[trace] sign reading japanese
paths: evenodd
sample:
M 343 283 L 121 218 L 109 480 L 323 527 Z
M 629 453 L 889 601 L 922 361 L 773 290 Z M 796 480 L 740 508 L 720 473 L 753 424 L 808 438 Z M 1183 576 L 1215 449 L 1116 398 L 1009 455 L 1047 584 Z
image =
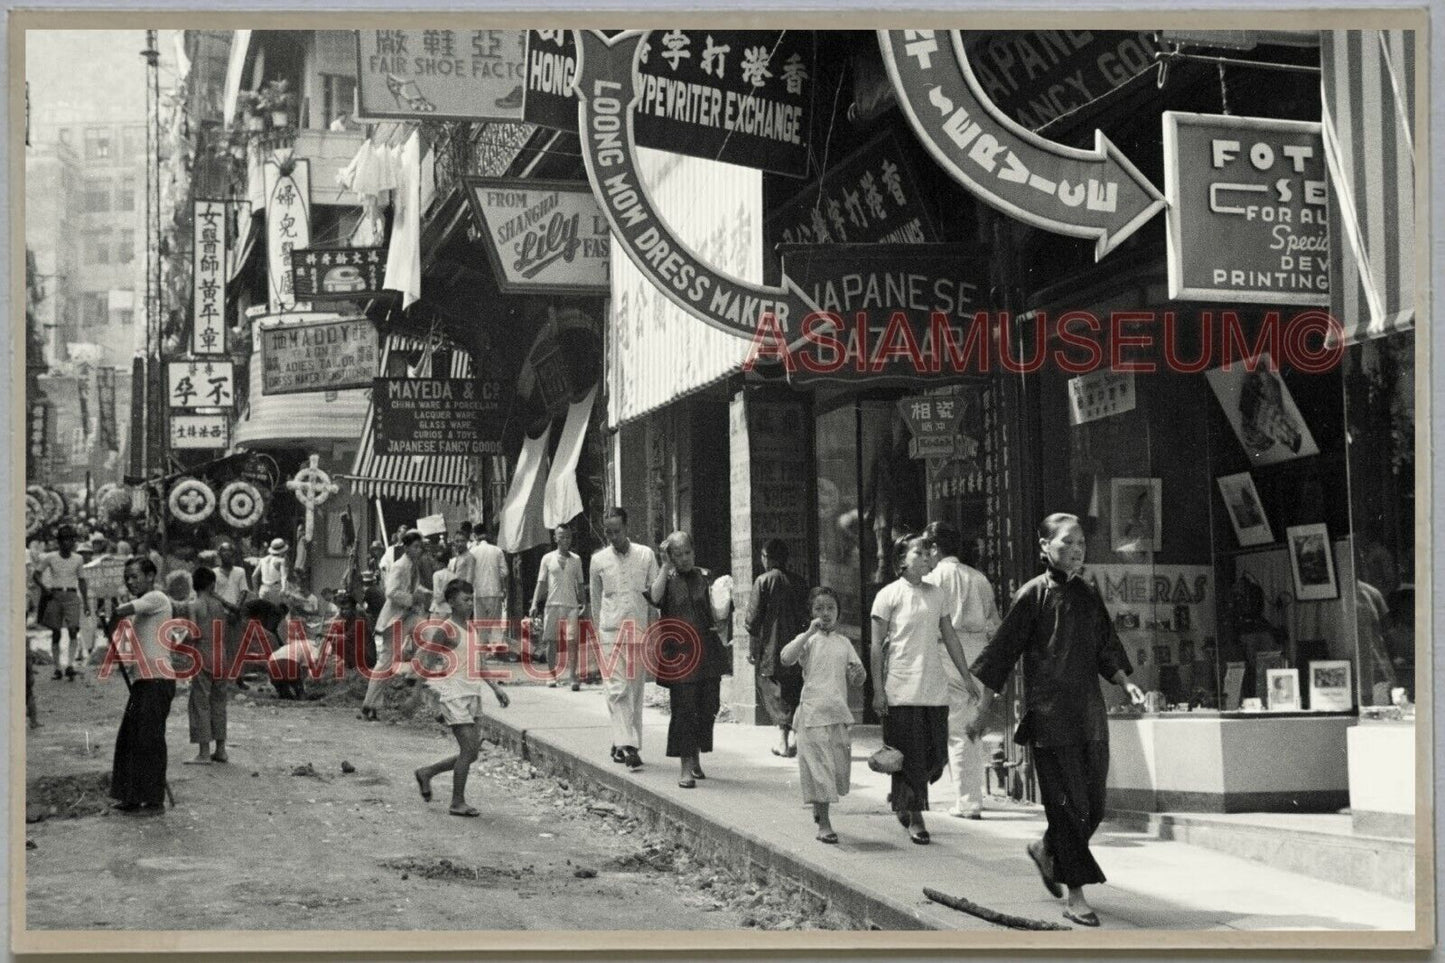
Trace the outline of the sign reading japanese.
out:
M 193 319 L 191 353 L 195 355 L 224 355 L 226 351 L 225 324 L 225 294 L 227 255 L 227 241 L 226 206 L 224 202 L 212 200 L 195 200 L 194 205 L 193 230 Z
M 440 29 L 436 30 L 358 30 L 358 74 L 359 114 L 366 119 L 490 120 L 519 121 L 523 116 L 524 60 L 525 30 L 460 30 Z
M 487 248 L 500 289 L 505 292 L 539 292 L 607 295 L 610 291 L 609 274 L 610 233 L 588 183 L 470 178 L 465 179 L 473 210 L 488 242 Z
M 261 331 L 262 395 L 270 395 L 370 387 L 379 367 L 379 354 L 375 327 L 365 317 L 263 327 Z
M 305 160 L 291 161 L 285 173 L 275 160 L 266 160 L 264 167 L 264 181 L 267 204 L 266 210 L 268 273 L 268 311 L 274 313 L 307 309 L 306 305 L 298 303 L 295 291 L 291 255 L 294 249 L 307 247 L 310 240 L 309 162 Z
M 167 366 L 167 394 L 169 407 L 173 409 L 184 409 L 229 408 L 234 402 L 234 380 L 233 361 L 197 360 L 195 361 L 169 362 Z
M 376 418 L 376 452 L 388 455 L 455 455 L 472 456 L 501 453 L 501 438 L 505 415 L 503 383 L 498 380 L 484 379 L 418 378 L 383 377 L 374 379 L 372 399 Z
M 316 301 L 365 299 L 381 295 L 386 263 L 386 249 L 381 247 L 351 248 L 306 248 L 292 249 L 291 256 L 294 295 L 297 299 Z
M 170 449 L 209 449 L 230 447 L 230 417 L 226 414 L 190 414 L 184 415 L 172 414 L 170 418 Z
M 1134 410 L 1136 403 L 1134 373 L 1102 370 L 1079 375 L 1068 380 L 1070 423 L 1075 426 Z
M 812 31 L 674 30 L 651 30 L 640 48 L 641 95 L 635 106 L 636 144 L 803 178 L 808 172 L 808 130 L 813 114 L 815 55 Z M 577 130 L 577 102 L 569 90 L 577 62 L 575 34 L 572 30 L 528 31 L 526 121 L 570 131 Z
M 1167 241 L 1170 298 L 1318 305 L 1329 304 L 1329 236 L 1325 160 L 1320 124 L 1257 118 L 1165 112 L 1163 119 L 1166 189 L 1169 201 Z
M 97 371 L 98 441 L 101 450 L 114 452 L 119 450 L 116 411 L 116 370 L 111 367 L 101 367 Z

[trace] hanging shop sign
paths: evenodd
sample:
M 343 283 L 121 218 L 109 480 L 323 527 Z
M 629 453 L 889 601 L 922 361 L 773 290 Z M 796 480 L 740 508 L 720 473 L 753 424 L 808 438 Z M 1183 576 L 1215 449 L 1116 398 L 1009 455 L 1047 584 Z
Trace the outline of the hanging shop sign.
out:
M 198 524 L 205 521 L 214 513 L 217 501 L 215 493 L 204 481 L 191 477 L 179 479 L 168 493 L 167 505 L 172 516 L 179 521 L 188 524 Z
M 1134 410 L 1136 403 L 1134 373 L 1099 370 L 1070 378 L 1067 384 L 1069 400 L 1070 424 L 1076 426 Z
M 120 598 L 125 593 L 124 576 L 126 558 L 113 556 L 104 556 L 82 566 L 82 575 L 86 583 L 88 596 L 92 599 Z
M 952 459 L 958 457 L 972 457 L 976 452 L 977 445 L 958 435 L 967 411 L 967 399 L 956 395 L 912 395 L 899 400 L 897 407 L 912 433 L 909 447 L 910 457 L 917 459 Z
M 358 30 L 358 111 L 365 119 L 522 121 L 523 117 L 525 31 L 498 29 L 470 30 Z
M 116 410 L 116 369 L 112 367 L 102 367 L 97 370 L 98 439 L 100 450 L 114 452 L 119 450 Z
M 886 131 L 836 164 L 768 219 L 770 235 L 788 243 L 924 243 L 940 240 L 906 158 L 894 135 Z
M 610 294 L 610 233 L 588 183 L 524 180 L 506 180 L 470 177 L 464 179 L 473 211 L 482 232 L 497 283 L 504 293 Z
M 506 401 L 503 381 L 495 379 L 415 378 L 382 377 L 374 380 L 372 398 L 376 420 L 376 452 L 387 455 L 449 455 L 472 456 L 502 453 L 501 440 L 506 414 Z
M 1169 112 L 1163 114 L 1166 193 L 1168 198 L 1167 235 L 1169 294 L 1173 299 L 1328 305 L 1330 241 L 1327 211 L 1326 165 L 1320 123 Z
M 273 158 L 264 162 L 263 179 L 266 201 L 266 250 L 268 262 L 268 311 L 272 313 L 310 309 L 308 304 L 298 302 L 295 290 L 291 254 L 295 249 L 308 247 L 310 240 L 310 195 L 309 162 L 305 160 L 289 160 L 284 167 Z
M 193 283 L 193 319 L 191 351 L 193 355 L 226 355 L 225 299 L 227 254 L 226 203 L 215 200 L 195 200 L 193 212 L 192 277 Z
M 387 249 L 382 247 L 348 248 L 322 248 L 306 247 L 291 250 L 291 263 L 294 295 L 297 299 L 311 301 L 359 300 L 382 296 L 385 273 Z
M 33 476 L 40 467 L 46 464 L 49 454 L 50 406 L 43 403 L 35 403 L 30 405 L 30 420 L 28 445 L 29 473 Z
M 815 47 L 813 31 L 687 30 L 674 29 L 648 31 L 639 52 L 640 91 L 634 106 L 634 133 L 638 145 L 799 177 L 808 174 L 808 133 L 814 110 Z M 568 89 L 577 67 L 576 32 L 569 30 L 528 31 L 526 121 L 569 131 L 578 129 L 577 100 Z
M 675 303 L 704 322 L 749 340 L 755 337 L 761 324 L 800 327 L 805 316 L 816 309 L 799 288 L 784 277 L 778 288 L 746 282 L 717 271 L 680 242 L 657 211 L 638 172 L 631 108 L 643 96 L 636 69 L 641 45 L 648 32 L 626 31 L 609 39 L 594 31 L 581 31 L 578 66 L 579 120 L 583 155 L 592 189 L 617 241 L 642 274 Z
M 275 491 L 280 479 L 279 468 L 270 456 L 262 452 L 250 452 L 241 469 L 241 478 L 255 485 L 264 494 L 269 494 Z
M 234 366 L 232 361 L 195 360 L 191 361 L 168 362 L 167 367 L 167 395 L 169 408 L 190 410 L 210 408 L 228 408 L 234 403 Z
M 220 491 L 218 508 L 223 520 L 229 525 L 235 528 L 251 528 L 261 519 L 265 506 L 264 499 L 259 489 L 254 485 L 244 480 L 233 480 Z
M 365 318 L 347 318 L 263 327 L 260 332 L 263 395 L 273 395 L 370 387 L 379 365 L 379 352 L 375 326 Z
M 951 176 L 986 203 L 1021 221 L 1043 230 L 1095 240 L 1095 258 L 1099 260 L 1156 214 L 1166 204 L 1163 196 L 1098 129 L 1093 150 L 1077 149 L 1039 137 L 1001 112 L 987 97 L 964 52 L 964 37 L 957 31 L 903 30 L 878 32 L 883 58 L 904 113 L 923 145 Z
M 841 330 L 831 331 L 786 328 L 783 333 L 790 344 L 787 363 L 791 379 L 801 384 L 827 381 L 910 384 L 981 373 L 989 364 L 990 339 L 974 320 L 988 289 L 988 261 L 967 246 L 952 244 L 900 245 L 865 244 L 781 245 L 783 272 L 803 289 L 820 308 L 841 320 Z
M 230 447 L 230 416 L 223 413 L 201 414 L 172 414 L 170 418 L 169 445 L 170 449 L 218 449 Z

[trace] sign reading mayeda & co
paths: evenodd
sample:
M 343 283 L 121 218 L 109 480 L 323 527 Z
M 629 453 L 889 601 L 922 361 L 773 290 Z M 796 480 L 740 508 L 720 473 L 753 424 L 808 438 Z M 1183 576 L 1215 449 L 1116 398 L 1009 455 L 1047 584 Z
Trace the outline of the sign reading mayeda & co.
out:
M 383 377 L 374 379 L 372 401 L 376 417 L 376 452 L 387 455 L 470 455 L 501 454 L 501 439 L 505 413 L 502 381 L 490 379 L 414 378 Z

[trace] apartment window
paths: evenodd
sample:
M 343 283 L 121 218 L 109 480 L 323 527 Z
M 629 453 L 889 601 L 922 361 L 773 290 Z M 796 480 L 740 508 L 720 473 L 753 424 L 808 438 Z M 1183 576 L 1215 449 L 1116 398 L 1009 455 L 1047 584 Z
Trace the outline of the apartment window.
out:
M 356 90 L 356 80 L 354 76 L 321 74 L 323 110 L 322 126 L 329 128 L 334 121 L 351 117 L 354 111 L 354 101 Z
M 132 309 L 118 309 L 111 313 L 112 326 L 123 328 L 128 328 L 132 326 L 134 321 L 134 313 Z
M 120 238 L 116 250 L 116 261 L 120 264 L 128 264 L 134 262 L 135 250 L 135 232 L 131 230 L 124 230 L 120 232 Z
M 107 181 L 86 181 L 84 196 L 84 211 L 89 212 L 106 212 L 111 209 L 110 200 L 110 188 Z
M 136 204 L 136 178 L 132 175 L 125 175 L 119 181 L 116 194 L 115 210 L 126 212 L 135 210 Z
M 87 264 L 110 264 L 110 239 L 108 233 L 89 234 L 85 240 L 85 260 Z
M 112 132 L 107 128 L 94 127 L 86 129 L 85 138 L 85 160 L 106 160 L 112 158 Z
M 85 327 L 93 327 L 104 326 L 108 320 L 108 296 L 106 292 L 89 292 L 83 295 L 81 324 Z

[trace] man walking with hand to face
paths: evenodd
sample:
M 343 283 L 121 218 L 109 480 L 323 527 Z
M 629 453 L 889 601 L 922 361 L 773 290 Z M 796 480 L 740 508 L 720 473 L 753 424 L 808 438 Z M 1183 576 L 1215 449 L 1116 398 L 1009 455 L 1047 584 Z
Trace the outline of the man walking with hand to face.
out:
M 649 548 L 629 542 L 627 513 L 620 507 L 612 507 L 604 517 L 603 531 L 608 544 L 593 555 L 590 568 L 590 597 L 593 623 L 597 628 L 612 735 L 611 759 L 635 771 L 643 767 L 640 754 L 644 680 L 642 657 L 644 636 L 651 620 L 649 590 L 659 571 L 656 557 Z

